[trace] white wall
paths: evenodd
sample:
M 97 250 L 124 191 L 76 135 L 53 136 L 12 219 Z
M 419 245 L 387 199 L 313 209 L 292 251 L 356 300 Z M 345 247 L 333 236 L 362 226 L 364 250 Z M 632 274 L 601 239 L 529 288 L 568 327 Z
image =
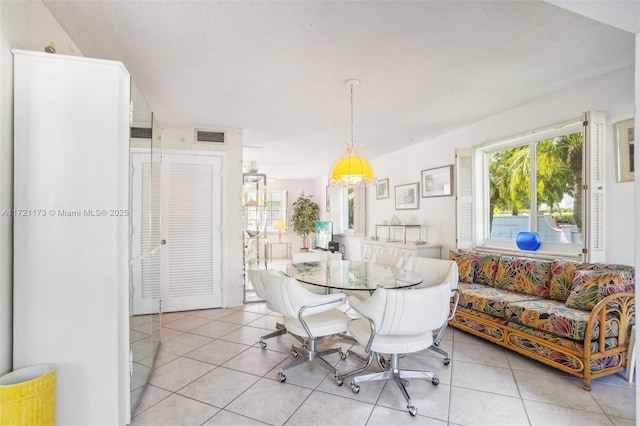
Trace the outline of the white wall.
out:
M 222 226 L 222 307 L 240 306 L 243 302 L 242 255 L 243 242 L 242 236 L 242 132 L 238 129 L 216 129 L 210 126 L 200 126 L 196 125 L 192 127 L 172 128 L 163 128 L 162 133 L 162 150 L 217 151 L 224 152 L 222 200 L 224 208 L 224 214 Z M 225 145 L 194 143 L 194 128 L 205 128 L 209 130 L 225 132 Z
M 624 70 L 568 89 L 477 122 L 459 129 L 371 161 L 377 179 L 389 178 L 390 198 L 376 201 L 374 189 L 369 189 L 367 195 L 367 236 L 374 235 L 374 224 L 379 224 L 395 215 L 402 221 L 412 224 L 421 224 L 426 230 L 426 241 L 443 244 L 442 256 L 446 258 L 449 250 L 455 249 L 455 197 L 421 198 L 419 210 L 394 210 L 394 186 L 420 181 L 421 170 L 454 164 L 456 148 L 472 146 L 508 137 L 574 118 L 589 110 L 605 112 L 607 120 L 605 154 L 606 192 L 606 218 L 605 227 L 606 261 L 632 265 L 634 261 L 634 227 L 636 222 L 633 209 L 634 183 L 616 183 L 616 174 L 613 123 L 634 116 L 634 68 Z
M 14 2 L 0 1 L 0 211 L 13 209 L 13 57 L 10 49 L 43 51 L 44 47 L 54 42 L 58 53 L 72 55 L 83 55 L 41 2 Z M 12 217 L 0 214 L 0 375 L 11 371 L 12 367 L 12 252 L 13 248 L 12 229 Z

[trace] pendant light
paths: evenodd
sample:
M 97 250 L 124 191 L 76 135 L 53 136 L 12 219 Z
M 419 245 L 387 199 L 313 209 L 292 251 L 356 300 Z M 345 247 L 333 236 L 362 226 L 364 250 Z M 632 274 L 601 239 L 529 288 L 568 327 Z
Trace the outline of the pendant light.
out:
M 346 147 L 346 151 L 334 164 L 329 175 L 329 187 L 349 187 L 353 188 L 363 186 L 375 185 L 376 181 L 371 167 L 368 161 L 357 152 L 357 145 L 354 139 L 354 124 L 353 89 L 359 84 L 359 80 L 346 80 L 345 85 L 350 86 L 351 98 L 351 138 Z

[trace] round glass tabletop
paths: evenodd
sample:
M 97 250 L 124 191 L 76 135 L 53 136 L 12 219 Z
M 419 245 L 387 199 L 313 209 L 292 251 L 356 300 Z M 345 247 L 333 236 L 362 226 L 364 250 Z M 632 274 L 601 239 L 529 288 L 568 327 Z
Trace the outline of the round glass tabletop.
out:
M 372 291 L 379 287 L 388 288 L 401 288 L 414 286 L 420 284 L 423 280 L 422 276 L 411 271 L 392 266 L 384 265 L 361 261 L 341 260 L 332 260 L 328 262 L 309 262 L 295 263 L 286 265 L 285 274 L 305 283 L 325 287 L 332 289 Z

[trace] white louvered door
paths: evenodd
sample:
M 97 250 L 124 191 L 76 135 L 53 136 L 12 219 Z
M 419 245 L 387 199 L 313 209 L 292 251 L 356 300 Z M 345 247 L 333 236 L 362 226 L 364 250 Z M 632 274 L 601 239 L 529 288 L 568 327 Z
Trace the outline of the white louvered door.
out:
M 221 228 L 222 180 L 221 176 L 222 160 L 221 156 L 207 155 L 170 154 L 164 153 L 162 163 L 161 183 L 162 233 L 166 243 L 161 255 L 161 292 L 163 312 L 211 308 L 221 306 Z
M 133 261 L 131 267 L 133 292 L 132 309 L 133 315 L 153 314 L 158 313 L 160 296 L 160 216 L 160 175 L 159 171 L 152 172 L 152 167 L 151 157 L 147 149 L 139 152 L 133 152 L 131 160 L 132 167 L 131 186 L 132 199 L 131 208 L 131 257 Z M 155 162 L 153 166 L 159 167 L 161 163 Z

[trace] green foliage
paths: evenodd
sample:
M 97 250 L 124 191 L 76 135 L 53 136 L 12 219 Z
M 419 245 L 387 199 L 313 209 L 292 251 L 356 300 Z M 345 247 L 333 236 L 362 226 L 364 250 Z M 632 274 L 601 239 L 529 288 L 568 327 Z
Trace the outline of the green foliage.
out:
M 553 207 L 559 205 L 565 193 L 574 198 L 574 208 L 572 212 L 573 217 L 571 221 L 581 229 L 582 223 L 582 133 L 574 133 L 555 138 L 539 141 L 536 145 L 536 184 L 537 210 L 542 203 Z M 516 215 L 530 210 L 530 174 L 531 166 L 530 145 L 524 145 L 491 153 L 489 158 L 490 192 L 490 216 L 491 222 L 494 213 L 507 212 Z
M 304 191 L 292 205 L 293 209 L 292 218 L 294 232 L 301 236 L 303 240 L 303 247 L 307 249 L 307 236 L 315 231 L 315 223 L 319 218 L 319 205 L 312 200 L 313 195 L 305 195 Z

